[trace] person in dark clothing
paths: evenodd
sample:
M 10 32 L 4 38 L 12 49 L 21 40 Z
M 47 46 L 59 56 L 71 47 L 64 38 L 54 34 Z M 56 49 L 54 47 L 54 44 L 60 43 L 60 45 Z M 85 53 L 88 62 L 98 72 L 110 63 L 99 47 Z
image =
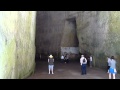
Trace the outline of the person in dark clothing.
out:
M 67 54 L 65 54 L 64 57 L 64 62 L 67 63 Z
M 69 63 L 69 55 L 67 53 L 64 58 L 65 59 L 65 63 Z
M 66 62 L 69 63 L 69 55 L 67 53 L 66 58 Z

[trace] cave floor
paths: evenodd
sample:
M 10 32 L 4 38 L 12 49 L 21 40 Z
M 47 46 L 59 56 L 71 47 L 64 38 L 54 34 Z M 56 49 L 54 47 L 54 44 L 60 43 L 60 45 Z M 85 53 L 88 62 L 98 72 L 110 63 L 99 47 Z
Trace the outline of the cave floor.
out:
M 55 74 L 48 74 L 48 65 L 47 61 L 36 61 L 36 66 L 35 73 L 27 78 L 28 79 L 108 79 L 108 74 L 105 70 L 97 68 L 91 67 L 93 68 L 87 67 L 87 74 L 85 75 L 81 75 L 81 71 L 80 67 L 79 62 L 69 62 L 68 64 L 62 63 L 61 63 L 58 61 L 55 62 L 54 73 Z M 116 79 L 120 79 L 120 74 L 117 74 L 116 77 Z

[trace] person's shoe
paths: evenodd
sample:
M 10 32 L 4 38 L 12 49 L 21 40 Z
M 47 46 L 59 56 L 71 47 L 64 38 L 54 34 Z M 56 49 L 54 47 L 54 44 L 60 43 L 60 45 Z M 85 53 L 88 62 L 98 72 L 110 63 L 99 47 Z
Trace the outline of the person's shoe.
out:
M 52 74 L 54 74 L 53 72 Z
M 49 72 L 48 74 L 50 74 Z

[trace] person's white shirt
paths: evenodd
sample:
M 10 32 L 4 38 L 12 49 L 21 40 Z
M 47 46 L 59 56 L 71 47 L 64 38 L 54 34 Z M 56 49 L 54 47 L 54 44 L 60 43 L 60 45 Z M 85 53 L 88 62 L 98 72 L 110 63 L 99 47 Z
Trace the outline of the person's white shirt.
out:
M 64 59 L 64 56 L 62 54 L 61 59 Z
M 80 63 L 82 66 L 83 62 L 84 58 L 85 60 L 85 62 L 83 63 L 87 64 L 87 59 L 85 57 L 81 57 L 80 59 Z
M 92 56 L 90 56 L 90 61 L 92 61 Z

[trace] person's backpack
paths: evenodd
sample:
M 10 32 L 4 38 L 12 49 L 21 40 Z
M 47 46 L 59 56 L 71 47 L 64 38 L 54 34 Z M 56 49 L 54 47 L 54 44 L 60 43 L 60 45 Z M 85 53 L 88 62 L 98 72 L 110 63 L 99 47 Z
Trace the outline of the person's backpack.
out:
M 85 58 L 84 57 L 83 62 L 85 62 Z

